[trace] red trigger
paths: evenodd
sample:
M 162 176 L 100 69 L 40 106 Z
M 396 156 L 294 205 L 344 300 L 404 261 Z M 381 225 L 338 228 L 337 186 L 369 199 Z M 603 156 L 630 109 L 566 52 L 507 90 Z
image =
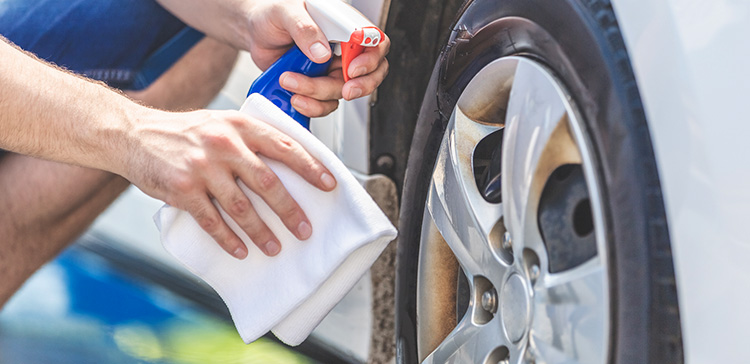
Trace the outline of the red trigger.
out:
M 348 82 L 350 79 L 348 71 L 351 61 L 359 55 L 364 52 L 365 47 L 353 41 L 341 43 L 342 57 L 342 66 L 344 78 L 345 82 Z
M 349 41 L 341 43 L 342 55 L 342 67 L 345 81 L 349 81 L 350 79 L 348 71 L 351 61 L 364 52 L 365 47 L 377 47 L 385 37 L 382 31 L 375 27 L 365 27 L 354 31 L 351 35 Z

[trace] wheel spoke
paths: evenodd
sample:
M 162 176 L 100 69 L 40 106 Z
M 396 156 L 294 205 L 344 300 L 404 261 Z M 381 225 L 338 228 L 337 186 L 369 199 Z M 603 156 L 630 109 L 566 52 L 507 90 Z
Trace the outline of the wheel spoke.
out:
M 471 152 L 474 145 L 483 137 L 499 128 L 477 124 L 468 119 L 457 109 L 449 124 L 449 132 L 443 140 L 436 163 L 427 203 L 428 209 L 436 226 L 467 274 L 471 276 L 481 273 L 486 275 L 488 269 L 500 266 L 490 246 L 489 236 L 493 227 L 503 215 L 500 205 L 487 203 L 481 195 L 476 185 L 471 167 Z
M 517 67 L 507 111 L 502 160 L 502 185 L 504 220 L 506 228 L 511 234 L 515 242 L 526 244 L 535 239 L 527 239 L 531 233 L 538 232 L 536 221 L 536 212 L 542 189 L 547 178 L 558 166 L 570 163 L 580 163 L 581 158 L 575 143 L 572 138 L 568 126 L 568 115 L 562 90 L 548 74 L 537 70 L 540 66 L 522 61 Z M 514 245 L 514 252 L 518 255 L 522 251 Z
M 592 362 L 600 362 L 604 359 L 606 338 L 601 333 L 607 331 L 607 319 L 602 300 L 605 294 L 604 289 L 605 271 L 598 256 L 577 267 L 561 273 L 543 277 L 537 284 L 535 291 L 535 315 L 531 332 L 531 344 L 539 358 L 544 358 L 546 363 Z
M 423 362 L 423 364 L 478 363 L 484 363 L 488 355 L 496 348 L 505 344 L 501 326 L 496 318 L 484 325 L 475 325 L 468 315 L 461 322 L 448 336 Z M 511 356 L 515 354 L 512 351 Z

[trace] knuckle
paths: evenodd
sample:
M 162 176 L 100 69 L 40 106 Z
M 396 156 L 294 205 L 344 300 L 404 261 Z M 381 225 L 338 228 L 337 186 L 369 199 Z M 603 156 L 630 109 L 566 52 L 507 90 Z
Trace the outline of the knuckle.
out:
M 271 16 L 277 19 L 284 19 L 280 17 L 287 15 L 286 14 L 286 7 L 283 2 L 279 2 L 277 1 L 270 4 L 268 9 Z
M 264 169 L 264 170 L 258 173 L 257 177 L 258 183 L 260 188 L 264 190 L 273 190 L 277 187 L 280 182 L 278 178 L 272 171 L 268 169 Z
M 330 109 L 328 113 L 331 113 L 337 110 L 338 109 L 340 104 L 338 100 L 336 100 L 330 104 Z
M 391 42 L 389 37 L 386 35 L 381 43 L 381 45 L 385 48 L 384 52 L 384 56 L 385 55 L 389 54 L 391 46 Z
M 177 173 L 172 176 L 171 182 L 170 180 L 171 190 L 180 195 L 186 195 L 191 193 L 195 189 L 197 185 L 195 181 L 188 174 L 184 173 Z
M 196 220 L 201 228 L 210 234 L 214 234 L 218 231 L 220 223 L 219 218 L 211 214 L 205 213 L 200 213 L 196 216 Z
M 315 102 L 311 108 L 310 107 L 310 112 L 312 115 L 317 117 L 322 116 L 327 114 L 327 108 L 325 103 L 323 102 Z
M 279 216 L 285 221 L 294 221 L 299 214 L 299 209 L 296 204 L 290 201 L 286 201 L 285 206 L 279 210 Z
M 218 150 L 225 150 L 230 149 L 233 143 L 232 138 L 228 135 L 224 133 L 212 133 L 204 136 L 204 142 L 207 147 Z
M 275 145 L 279 153 L 289 153 L 295 151 L 295 142 L 288 136 L 284 134 L 277 136 Z
M 244 196 L 242 197 L 237 196 L 233 201 L 230 206 L 229 211 L 233 216 L 245 216 L 251 210 L 251 205 L 249 201 Z
M 338 101 L 333 101 L 335 102 L 329 102 L 321 103 L 317 110 L 316 110 L 320 116 L 328 115 L 334 111 L 338 108 Z
M 333 101 L 342 98 L 342 93 L 344 84 L 343 80 L 336 80 L 334 84 L 333 82 L 330 87 L 326 89 L 324 93 L 320 99 Z
M 208 158 L 208 156 L 203 153 L 198 153 L 189 157 L 189 162 L 190 166 L 196 169 L 203 169 L 207 168 L 210 164 Z
M 294 28 L 293 31 L 297 34 L 304 36 L 312 37 L 316 35 L 317 34 L 315 26 L 309 23 L 305 22 L 301 20 L 297 20 L 294 24 Z
M 237 114 L 233 113 L 227 118 L 228 123 L 236 130 L 240 130 L 249 126 L 250 122 L 249 118 L 247 118 L 244 114 L 238 113 Z
M 364 94 L 370 95 L 379 85 L 382 80 L 380 75 L 379 77 L 373 77 L 363 81 Z

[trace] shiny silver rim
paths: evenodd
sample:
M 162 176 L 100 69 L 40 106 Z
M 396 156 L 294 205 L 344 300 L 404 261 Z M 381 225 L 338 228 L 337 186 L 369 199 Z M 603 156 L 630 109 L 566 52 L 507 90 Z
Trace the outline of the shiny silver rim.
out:
M 547 68 L 531 60 L 520 57 L 508 57 L 494 61 L 477 74 L 461 95 L 448 125 L 437 159 L 424 212 L 418 275 L 417 310 L 417 328 L 420 360 L 424 363 L 605 363 L 609 342 L 609 306 L 605 230 L 599 187 L 593 168 L 595 164 L 581 121 L 571 97 Z M 580 165 L 588 194 L 596 253 L 579 264 L 551 274 L 549 246 L 539 226 L 540 201 L 548 181 L 560 167 Z M 502 203 L 489 203 L 476 183 L 473 154 L 479 143 L 502 128 L 501 187 Z M 468 288 L 466 314 L 455 317 L 462 299 L 454 277 L 465 275 Z

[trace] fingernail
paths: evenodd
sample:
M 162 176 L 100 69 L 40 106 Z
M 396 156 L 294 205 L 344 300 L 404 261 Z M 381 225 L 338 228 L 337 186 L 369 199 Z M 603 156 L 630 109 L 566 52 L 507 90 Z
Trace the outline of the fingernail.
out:
M 296 97 L 292 98 L 292 103 L 295 108 L 300 109 L 307 109 L 308 107 L 308 102 L 303 99 L 299 97 Z
M 298 235 L 302 238 L 300 239 L 304 240 L 310 237 L 312 233 L 312 230 L 310 224 L 305 221 L 301 221 L 303 222 L 300 222 L 297 229 L 298 229 Z
M 287 74 L 283 74 L 281 80 L 282 86 L 287 89 L 290 90 L 296 89 L 298 87 L 298 83 L 296 79 L 294 77 Z
M 361 66 L 358 67 L 357 67 L 351 72 L 350 76 L 351 78 L 355 78 L 365 74 L 366 70 L 365 67 Z
M 354 87 L 356 88 L 351 88 L 349 93 L 350 95 L 350 99 L 355 99 L 361 96 L 362 94 L 362 90 L 358 88 Z
M 318 60 L 322 60 L 328 56 L 328 51 L 327 47 L 320 42 L 315 42 L 310 48 L 310 52 L 312 56 Z
M 274 256 L 279 253 L 280 249 L 280 245 L 271 239 L 270 241 L 266 242 L 265 245 L 265 249 L 268 255 L 273 256 Z
M 336 182 L 332 175 L 331 175 L 327 173 L 323 173 L 320 179 L 324 187 L 328 189 L 332 189 L 336 186 Z
M 237 247 L 233 253 L 233 256 L 241 260 L 247 257 L 248 254 L 246 250 L 241 247 Z

